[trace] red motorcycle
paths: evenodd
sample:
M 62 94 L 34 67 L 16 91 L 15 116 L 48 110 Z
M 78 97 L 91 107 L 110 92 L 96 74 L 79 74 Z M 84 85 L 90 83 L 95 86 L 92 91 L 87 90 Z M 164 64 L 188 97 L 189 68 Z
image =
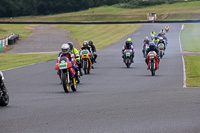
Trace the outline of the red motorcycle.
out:
M 61 79 L 64 91 L 67 93 L 69 92 L 71 86 L 72 91 L 76 91 L 77 87 L 75 75 L 76 73 L 73 67 L 72 62 L 73 61 L 68 61 L 70 60 L 66 57 L 61 57 L 59 61 L 59 63 L 57 63 L 55 68 L 56 70 L 60 70 L 61 75 Z M 73 63 L 75 63 L 74 61 Z
M 150 51 L 147 56 L 148 69 L 151 71 L 153 77 L 154 75 L 155 77 L 155 72 L 158 68 L 158 64 L 159 60 L 157 57 L 157 55 L 155 51 Z

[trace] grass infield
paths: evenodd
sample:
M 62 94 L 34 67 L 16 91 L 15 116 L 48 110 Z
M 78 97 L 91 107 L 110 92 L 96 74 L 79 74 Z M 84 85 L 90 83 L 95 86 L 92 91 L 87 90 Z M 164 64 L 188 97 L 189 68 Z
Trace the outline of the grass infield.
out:
M 200 68 L 200 55 L 186 55 L 184 56 L 186 68 L 186 81 L 187 87 L 200 87 L 200 70 L 199 72 Z
M 12 54 L 8 53 L 10 54 L 0 54 L 0 61 L 1 65 L 0 66 L 0 70 L 2 70 L 14 68 L 26 65 L 35 63 L 44 61 L 48 60 L 55 59 L 57 58 L 57 54 Z
M 140 27 L 140 24 L 113 24 L 108 25 L 104 24 L 106 25 L 56 25 L 56 26 L 67 30 L 70 31 L 71 35 L 71 37 L 79 41 L 79 46 L 82 46 L 83 41 L 86 41 L 93 40 L 94 44 L 98 50 L 106 47 L 118 41 L 123 38 L 129 34 L 133 32 Z

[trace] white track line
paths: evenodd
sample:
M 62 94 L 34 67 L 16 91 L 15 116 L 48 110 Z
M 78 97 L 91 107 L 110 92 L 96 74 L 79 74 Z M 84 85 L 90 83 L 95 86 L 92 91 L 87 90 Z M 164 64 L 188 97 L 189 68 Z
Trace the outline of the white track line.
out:
M 185 65 L 185 61 L 183 55 L 182 56 L 183 70 L 183 86 L 185 89 L 186 85 L 186 74 Z M 180 48 L 180 52 L 183 53 L 182 45 L 181 40 L 181 32 L 184 28 L 184 24 L 183 23 L 180 31 L 179 34 L 179 40 Z

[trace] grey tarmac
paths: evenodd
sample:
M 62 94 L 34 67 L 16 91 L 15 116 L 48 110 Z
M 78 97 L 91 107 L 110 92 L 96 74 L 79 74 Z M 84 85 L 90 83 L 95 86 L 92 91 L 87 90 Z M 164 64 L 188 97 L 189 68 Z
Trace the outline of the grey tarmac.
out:
M 56 60 L 47 61 L 45 62 L 12 70 L 4 71 L 6 85 L 10 95 L 10 101 L 9 106 L 4 108 L 0 107 L 0 132 L 13 133 L 103 133 L 200 133 L 200 88 L 183 88 L 183 73 L 182 54 L 180 50 L 179 39 L 181 24 L 169 24 L 171 30 L 166 35 L 169 41 L 165 56 L 161 61 L 159 70 L 156 71 L 156 76 L 152 76 L 146 65 L 142 54 L 143 40 L 153 30 L 157 32 L 164 28 L 165 24 L 144 24 L 141 28 L 114 44 L 104 49 L 98 51 L 98 56 L 97 63 L 91 71 L 91 75 L 85 75 L 81 78 L 81 82 L 78 86 L 78 91 L 67 94 L 64 91 L 54 68 Z M 121 53 L 122 46 L 128 37 L 131 37 L 135 45 L 136 52 L 134 65 L 133 63 L 130 68 L 126 68 L 125 64 L 122 62 Z

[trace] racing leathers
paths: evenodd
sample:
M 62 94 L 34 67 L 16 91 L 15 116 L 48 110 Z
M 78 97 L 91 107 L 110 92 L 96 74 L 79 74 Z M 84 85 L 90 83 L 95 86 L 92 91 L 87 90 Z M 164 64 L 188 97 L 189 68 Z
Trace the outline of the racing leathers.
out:
M 73 51 L 71 52 L 75 55 L 75 59 L 77 64 L 79 68 L 80 74 L 82 77 L 82 70 L 81 72 L 82 65 L 80 59 L 79 51 L 75 48 L 73 47 L 71 51 Z
M 92 44 L 88 45 L 91 46 L 92 51 L 93 55 L 93 62 L 97 63 L 96 62 L 97 55 L 96 52 L 96 47 Z

